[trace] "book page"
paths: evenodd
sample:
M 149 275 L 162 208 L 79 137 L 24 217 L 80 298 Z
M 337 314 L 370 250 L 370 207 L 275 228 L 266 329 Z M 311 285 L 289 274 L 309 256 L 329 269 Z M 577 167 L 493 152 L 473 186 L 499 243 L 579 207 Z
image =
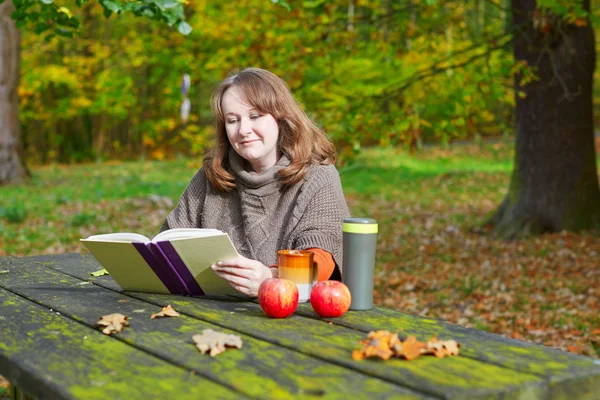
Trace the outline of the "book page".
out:
M 230 294 L 237 293 L 226 281 L 216 275 L 210 266 L 220 260 L 237 257 L 239 255 L 229 237 L 226 233 L 221 233 L 220 235 L 197 238 L 192 238 L 173 240 L 170 242 L 206 295 Z
M 156 235 L 152 240 L 152 242 L 165 241 L 176 239 L 198 237 L 204 237 L 209 236 L 220 235 L 225 233 L 221 231 L 216 229 L 200 228 L 174 228 L 162 232 Z
M 169 291 L 140 254 L 133 244 L 122 242 L 112 242 L 81 240 L 81 241 L 98 261 L 110 274 L 122 289 L 132 291 L 163 293 L 170 293 Z
M 146 243 L 151 242 L 149 238 L 143 235 L 137 233 L 127 232 L 117 232 L 119 233 L 114 233 L 94 235 L 82 240 L 89 241 L 115 242 L 139 242 Z

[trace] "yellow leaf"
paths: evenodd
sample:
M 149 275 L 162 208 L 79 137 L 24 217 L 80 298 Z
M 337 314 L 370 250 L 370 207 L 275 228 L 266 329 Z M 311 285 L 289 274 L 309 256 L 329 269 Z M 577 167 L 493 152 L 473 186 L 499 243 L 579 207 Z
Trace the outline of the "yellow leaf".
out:
M 154 319 L 160 317 L 177 317 L 181 315 L 173 309 L 170 304 L 165 307 L 163 307 L 161 311 L 157 313 L 151 315 L 151 319 Z
M 70 18 L 72 17 L 72 12 L 71 14 L 70 10 L 65 7 L 60 7 L 59 9 L 58 7 L 58 12 L 65 13 L 63 14 L 67 15 L 69 19 Z

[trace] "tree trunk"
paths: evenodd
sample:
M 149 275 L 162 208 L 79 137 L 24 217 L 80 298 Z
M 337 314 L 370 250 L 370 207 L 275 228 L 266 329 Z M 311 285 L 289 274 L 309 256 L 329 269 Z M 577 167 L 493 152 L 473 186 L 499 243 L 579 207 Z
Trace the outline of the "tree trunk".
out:
M 11 0 L 7 0 L 0 4 L 0 185 L 11 183 L 21 183 L 27 174 L 21 160 L 20 125 L 18 118 L 18 87 L 20 47 L 20 34 L 10 16 L 14 8 Z
M 585 26 L 568 25 L 557 16 L 545 15 L 535 8 L 535 0 L 512 0 L 512 12 L 514 32 L 514 53 L 516 62 L 525 61 L 529 67 L 537 67 L 536 73 L 539 79 L 529 83 L 522 82 L 528 75 L 521 72 L 515 79 L 517 131 L 514 168 L 507 196 L 490 221 L 498 233 L 509 239 L 535 234 L 565 230 L 576 231 L 600 227 L 600 193 L 596 168 L 595 155 L 592 98 L 593 74 L 595 63 L 594 33 L 589 23 Z M 589 12 L 590 0 L 584 0 L 584 6 Z

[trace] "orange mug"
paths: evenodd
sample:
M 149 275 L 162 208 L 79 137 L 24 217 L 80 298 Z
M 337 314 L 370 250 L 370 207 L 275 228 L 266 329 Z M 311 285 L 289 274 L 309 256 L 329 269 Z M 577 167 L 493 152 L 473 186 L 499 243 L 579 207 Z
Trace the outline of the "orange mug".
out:
M 307 302 L 310 298 L 310 293 L 314 284 L 318 281 L 318 273 L 316 265 L 314 262 L 314 253 L 306 250 L 278 250 L 278 274 L 279 278 L 286 279 L 293 281 L 298 288 L 299 294 L 299 302 Z

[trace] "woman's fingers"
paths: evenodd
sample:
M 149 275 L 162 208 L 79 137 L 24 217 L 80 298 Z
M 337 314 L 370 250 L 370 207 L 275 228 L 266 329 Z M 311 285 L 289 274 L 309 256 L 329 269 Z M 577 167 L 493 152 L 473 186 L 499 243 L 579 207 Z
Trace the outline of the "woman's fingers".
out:
M 237 257 L 231 259 L 220 261 L 213 265 L 211 267 L 219 277 L 224 279 L 235 289 L 245 294 L 252 296 L 256 296 L 260 285 L 264 280 L 273 276 L 272 271 L 264 265 L 258 261 L 249 259 L 244 257 Z
M 230 259 L 218 261 L 216 265 L 220 267 L 228 267 L 235 266 L 241 268 L 247 269 L 251 269 L 256 266 L 255 265 L 257 262 L 253 260 L 243 257 L 238 257 Z
M 219 273 L 224 273 L 233 275 L 249 279 L 251 274 L 253 270 L 249 269 L 246 269 L 235 266 L 229 267 L 230 266 L 214 265 L 210 267 L 216 272 Z
M 248 279 L 227 273 L 214 271 L 217 275 L 225 280 L 236 289 L 243 288 L 248 289 L 251 283 Z

